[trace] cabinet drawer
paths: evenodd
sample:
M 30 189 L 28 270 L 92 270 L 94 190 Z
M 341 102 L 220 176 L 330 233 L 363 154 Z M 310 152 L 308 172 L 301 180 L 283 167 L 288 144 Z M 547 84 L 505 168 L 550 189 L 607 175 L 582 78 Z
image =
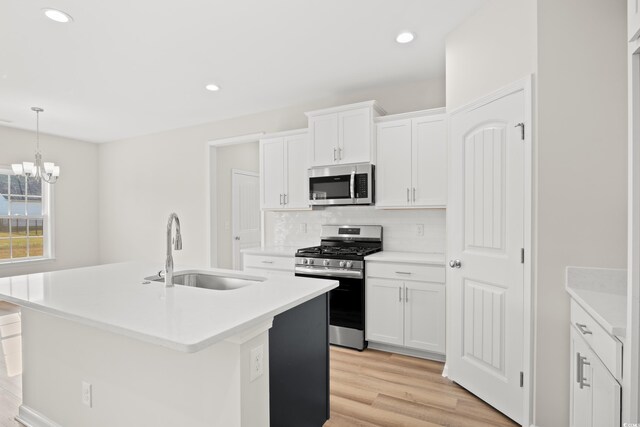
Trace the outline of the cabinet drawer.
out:
M 608 333 L 578 304 L 573 300 L 571 300 L 571 323 L 580 333 L 585 340 L 607 368 L 618 381 L 622 381 L 622 344 L 619 340 Z
M 404 263 L 392 263 L 366 262 L 366 271 L 367 277 L 373 277 L 395 279 L 403 280 L 445 283 L 445 268 L 440 266 L 434 266 L 414 264 Z
M 294 257 L 290 257 L 268 256 L 245 254 L 243 259 L 244 263 L 243 262 L 244 267 L 247 267 L 263 269 L 268 269 L 287 270 L 293 272 L 295 264 Z

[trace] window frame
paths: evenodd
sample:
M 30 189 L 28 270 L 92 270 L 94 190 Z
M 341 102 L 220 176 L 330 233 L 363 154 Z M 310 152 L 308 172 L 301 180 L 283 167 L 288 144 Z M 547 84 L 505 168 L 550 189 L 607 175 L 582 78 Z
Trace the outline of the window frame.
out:
M 53 185 L 49 184 L 42 180 L 41 183 L 41 193 L 42 215 L 0 215 L 0 219 L 42 219 L 43 223 L 43 229 L 42 233 L 43 241 L 43 252 L 42 256 L 28 256 L 17 258 L 0 259 L 0 269 L 4 266 L 14 266 L 18 264 L 39 262 L 51 260 L 55 259 L 54 248 L 53 205 Z M 0 165 L 0 174 L 5 175 L 16 176 L 13 172 L 10 166 Z M 29 240 L 28 233 L 25 237 Z

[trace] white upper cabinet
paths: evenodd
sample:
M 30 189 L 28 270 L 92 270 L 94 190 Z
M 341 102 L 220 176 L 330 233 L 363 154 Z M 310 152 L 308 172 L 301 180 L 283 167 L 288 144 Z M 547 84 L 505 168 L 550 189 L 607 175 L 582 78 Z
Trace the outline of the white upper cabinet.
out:
M 376 189 L 376 207 L 387 208 L 410 207 L 416 208 L 431 207 L 445 207 L 447 202 L 447 151 L 446 118 L 443 109 L 427 111 L 386 117 L 377 123 L 377 149 L 378 155 Z
M 285 208 L 292 209 L 300 209 L 309 208 L 308 160 L 308 134 L 306 133 L 296 135 L 292 135 L 284 137 L 285 162 L 286 166 L 284 169 L 285 173 L 286 193 Z
M 375 163 L 376 155 L 375 151 L 376 147 L 375 142 L 374 119 L 385 112 L 373 101 L 348 105 L 306 113 L 309 120 L 310 148 L 310 166 L 325 166 L 329 165 L 368 162 Z
M 630 42 L 637 39 L 640 34 L 640 0 L 628 0 L 628 15 L 627 13 L 628 21 L 628 37 Z
M 411 120 L 401 120 L 378 124 L 378 154 L 379 160 L 376 167 L 376 206 L 395 207 L 404 207 L 410 205 L 412 178 L 411 166 L 412 162 L 412 125 Z
M 260 140 L 260 169 L 261 191 L 261 209 L 309 209 L 308 196 L 308 134 L 306 129 L 270 135 Z

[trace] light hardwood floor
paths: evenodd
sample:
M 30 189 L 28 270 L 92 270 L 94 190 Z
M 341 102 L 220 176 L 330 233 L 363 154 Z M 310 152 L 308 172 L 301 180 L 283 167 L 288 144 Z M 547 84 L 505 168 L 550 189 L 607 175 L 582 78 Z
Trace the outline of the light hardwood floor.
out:
M 360 426 L 365 427 L 425 426 L 470 427 L 515 427 L 515 423 L 473 395 L 441 375 L 443 367 L 442 363 L 368 349 L 362 352 L 332 346 L 331 351 L 331 418 L 324 427 Z
M 474 396 L 441 375 L 443 364 L 431 361 L 373 350 L 361 352 L 335 347 L 331 347 L 331 418 L 324 427 L 381 427 L 412 426 L 483 427 L 514 427 L 514 423 Z M 20 377 L 7 378 L 2 359 L 0 361 L 0 427 L 17 427 L 22 426 L 13 419 L 17 414 L 20 403 Z

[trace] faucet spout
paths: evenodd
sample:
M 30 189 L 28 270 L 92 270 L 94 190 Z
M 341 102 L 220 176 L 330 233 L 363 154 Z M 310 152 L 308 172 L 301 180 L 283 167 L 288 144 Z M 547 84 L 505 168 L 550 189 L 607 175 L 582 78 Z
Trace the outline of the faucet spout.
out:
M 175 221 L 176 234 L 173 240 L 173 248 L 176 250 L 182 250 L 182 242 L 179 219 L 176 213 L 171 213 L 168 219 L 166 237 L 166 251 L 167 249 L 165 264 L 165 287 L 170 287 L 174 286 L 173 281 L 173 271 L 174 267 L 172 253 L 172 226 Z

